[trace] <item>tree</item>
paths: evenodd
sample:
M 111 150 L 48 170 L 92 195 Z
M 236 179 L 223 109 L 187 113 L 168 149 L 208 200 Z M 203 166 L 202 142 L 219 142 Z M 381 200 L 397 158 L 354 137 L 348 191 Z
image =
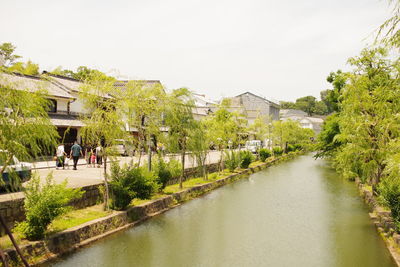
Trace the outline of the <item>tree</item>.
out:
M 187 88 L 180 88 L 172 91 L 168 98 L 168 102 L 166 108 L 165 122 L 168 129 L 168 146 L 169 150 L 173 152 L 177 152 L 181 153 L 182 170 L 180 178 L 180 188 L 183 187 L 182 183 L 185 175 L 184 171 L 185 167 L 185 159 L 186 153 L 188 149 L 188 138 L 190 137 L 191 131 L 195 126 L 195 120 L 193 116 L 192 109 L 194 106 L 194 102 L 192 98 L 192 94 L 190 92 Z
M 8 80 L 4 77 L 0 75 L 0 93 L 2 97 L 2 101 L 0 101 L 0 152 L 0 161 L 3 165 L 0 169 L 0 178 L 11 163 L 14 156 L 25 161 L 35 157 L 52 152 L 57 143 L 58 135 L 56 129 L 51 123 L 47 113 L 50 104 L 46 97 L 46 91 L 44 90 L 33 92 L 29 88 L 25 88 L 26 84 L 19 84 Z M 11 233 L 1 215 L 0 221 L 13 243 L 26 266 L 28 265 L 22 254 Z M 4 256 L 0 249 L 0 255 Z M 6 265 L 4 260 L 2 264 Z
M 316 101 L 315 103 L 314 112 L 315 114 L 320 115 L 324 115 L 328 114 L 329 110 L 328 112 L 328 107 L 326 105 L 323 101 Z
M 281 109 L 297 109 L 297 107 L 295 103 L 294 102 L 286 101 L 281 101 L 279 102 Z
M 397 154 L 396 143 L 400 134 L 398 117 L 394 115 L 400 113 L 400 91 L 398 70 L 400 66 L 398 60 L 392 61 L 387 58 L 387 50 L 380 48 L 370 50 L 364 49 L 358 57 L 351 58 L 349 62 L 355 69 L 347 75 L 348 81 L 343 89 L 341 97 L 340 111 L 338 120 L 340 132 L 333 139 L 345 144 L 334 154 L 336 168 L 346 176 L 351 178 L 360 177 L 362 181 L 370 183 L 374 187 L 386 176 L 388 159 Z
M 31 75 L 36 76 L 34 75 L 39 75 L 39 65 L 32 62 L 32 61 L 28 60 L 26 63 L 20 62 L 18 62 L 14 64 L 8 68 L 8 71 L 15 72 L 16 72 L 27 75 Z
M 224 155 L 223 150 L 229 146 L 230 143 L 232 147 L 233 146 L 237 145 L 244 131 L 244 127 L 242 125 L 243 120 L 240 120 L 240 115 L 229 111 L 228 108 L 230 104 L 229 101 L 226 101 L 221 104 L 216 112 L 206 118 L 204 122 L 208 130 L 209 136 L 209 140 L 217 147 L 220 152 L 219 168 L 220 172 L 223 168 L 223 157 Z
M 108 209 L 109 203 L 108 204 L 109 197 L 107 175 L 107 158 L 114 156 L 116 153 L 113 148 L 117 139 L 123 138 L 126 133 L 124 130 L 124 124 L 122 118 L 121 100 L 112 96 L 115 92 L 113 79 L 106 77 L 103 73 L 90 76 L 87 78 L 81 87 L 81 91 L 79 96 L 83 103 L 86 110 L 91 111 L 90 115 L 83 115 L 82 120 L 85 125 L 82 130 L 82 136 L 85 143 L 93 145 L 97 145 L 101 144 L 103 148 L 104 175 L 105 191 L 105 208 Z
M 2 43 L 0 46 L 0 54 L 5 62 L 4 64 L 7 68 L 8 67 L 14 64 L 15 60 L 16 60 L 22 57 L 18 55 L 13 54 L 16 48 L 12 43 Z
M 310 129 L 304 128 L 301 127 L 299 122 L 295 121 L 288 119 L 290 120 L 284 121 L 274 121 L 272 125 L 272 137 L 274 146 L 279 146 L 283 149 L 285 149 L 288 144 L 296 145 L 294 144 L 305 144 L 309 143 L 311 138 L 314 137 L 314 131 Z
M 163 114 L 166 101 L 166 95 L 162 86 L 160 83 L 151 84 L 147 84 L 146 81 L 130 81 L 121 88 L 118 94 L 121 100 L 123 114 L 126 119 L 128 128 L 137 130 L 138 134 L 137 138 L 130 136 L 131 142 L 135 142 L 139 152 L 139 159 L 138 166 L 140 162 L 142 151 L 146 146 L 146 141 L 147 141 L 149 160 L 149 170 L 151 167 L 151 147 L 152 139 L 157 138 L 160 134 L 160 128 L 162 125 Z
M 271 119 L 267 116 L 263 115 L 258 115 L 256 119 L 254 121 L 248 128 L 248 130 L 249 134 L 253 134 L 256 141 L 257 140 L 264 140 L 269 137 L 270 132 L 268 131 L 270 130 L 269 125 L 271 123 Z
M 383 44 L 390 46 L 399 48 L 400 46 L 400 31 L 399 27 L 400 23 L 400 1 L 398 0 L 389 0 L 390 4 L 394 5 L 393 10 L 393 16 L 385 21 L 380 27 L 378 31 L 377 38 L 377 39 L 381 36 L 383 36 L 382 40 L 381 40 Z
M 202 176 L 206 179 L 208 178 L 206 165 L 206 161 L 208 153 L 210 143 L 208 138 L 209 136 L 207 127 L 203 121 L 194 121 L 194 126 L 190 132 L 188 147 L 192 154 L 191 155 L 196 159 L 197 165 L 199 169 Z
M 305 112 L 311 117 L 315 110 L 316 100 L 316 98 L 312 96 L 306 96 L 304 97 L 298 98 L 296 101 L 296 107 L 301 110 Z

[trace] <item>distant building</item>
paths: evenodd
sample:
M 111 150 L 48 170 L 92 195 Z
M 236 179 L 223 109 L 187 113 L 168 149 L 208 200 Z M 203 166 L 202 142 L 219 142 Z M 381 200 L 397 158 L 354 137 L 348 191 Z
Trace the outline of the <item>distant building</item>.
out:
M 194 93 L 193 92 L 193 97 L 195 106 L 192 110 L 193 115 L 196 120 L 200 120 L 212 113 L 216 110 L 218 103 L 215 101 L 208 99 L 205 95 Z
M 323 118 L 317 117 L 311 117 L 305 112 L 300 110 L 290 109 L 282 109 L 280 112 L 280 118 L 282 121 L 289 120 L 298 121 L 300 124 L 302 128 L 308 128 L 313 130 L 318 134 L 321 130 L 323 122 Z
M 248 121 L 248 124 L 252 124 L 258 116 L 265 116 L 269 117 L 273 120 L 279 120 L 279 114 L 280 106 L 273 102 L 262 97 L 249 92 L 244 93 L 231 98 L 231 104 L 232 108 L 243 111 L 243 115 L 245 116 Z

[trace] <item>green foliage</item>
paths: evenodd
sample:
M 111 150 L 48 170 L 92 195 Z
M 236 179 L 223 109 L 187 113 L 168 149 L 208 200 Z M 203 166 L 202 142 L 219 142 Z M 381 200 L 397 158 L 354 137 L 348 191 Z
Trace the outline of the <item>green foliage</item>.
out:
M 112 209 L 121 210 L 126 208 L 134 198 L 143 199 L 147 199 L 151 198 L 154 193 L 158 191 L 159 187 L 155 173 L 149 171 L 143 167 L 135 167 L 127 166 L 121 167 L 117 164 L 113 164 L 111 170 L 110 193 L 111 201 L 110 205 Z
M 273 147 L 273 155 L 276 156 L 281 156 L 283 153 L 283 149 L 280 147 Z
M 239 152 L 233 151 L 234 150 L 230 151 L 225 151 L 225 166 L 230 170 L 228 171 L 232 172 L 239 166 L 241 158 Z
M 258 153 L 259 153 L 260 159 L 263 162 L 265 162 L 267 158 L 269 158 L 272 154 L 270 150 L 265 148 L 261 148 Z
M 323 157 L 331 156 L 335 152 L 338 150 L 343 143 L 337 138 L 340 134 L 339 115 L 338 113 L 334 113 L 326 118 L 323 124 L 322 130 L 318 136 L 318 140 L 316 150 L 319 152 L 315 156 L 316 158 Z
M 195 121 L 193 124 L 193 128 L 191 129 L 189 138 L 188 143 L 188 148 L 191 152 L 191 156 L 195 158 L 199 171 L 200 175 L 207 179 L 206 161 L 210 142 L 209 141 L 208 129 L 203 121 Z
M 18 62 L 14 64 L 10 67 L 7 70 L 11 72 L 15 72 L 27 75 L 31 75 L 35 76 L 39 75 L 39 65 L 32 62 L 33 61 L 28 60 L 26 63 L 20 62 Z
M 240 151 L 240 167 L 246 169 L 248 168 L 250 164 L 254 161 L 254 157 L 252 153 L 249 151 L 245 150 L 243 151 L 244 150 Z
M 288 144 L 301 144 L 303 145 L 311 143 L 311 138 L 313 138 L 315 134 L 313 130 L 306 128 L 302 128 L 299 122 L 295 121 L 288 119 L 290 120 L 284 121 L 273 121 L 272 135 L 273 143 L 278 146 L 284 147 Z
M 14 156 L 23 161 L 45 154 L 52 153 L 59 137 L 55 127 L 51 123 L 47 113 L 50 103 L 46 98 L 46 90 L 41 90 L 34 92 L 30 92 L 29 88 L 25 88 L 26 85 L 13 82 L 5 76 L 0 76 L 0 93 L 1 97 L 0 106 L 0 122 L 0 150 L 8 152 L 6 153 L 0 153 L 0 161 L 6 163 L 0 170 L 1 175 Z
M 72 208 L 66 205 L 73 199 L 81 197 L 83 193 L 80 189 L 75 189 L 67 188 L 67 180 L 60 184 L 55 184 L 51 173 L 48 175 L 44 184 L 40 182 L 40 177 L 35 173 L 26 187 L 24 207 L 25 208 L 26 220 L 20 223 L 16 226 L 16 230 L 20 232 L 30 240 L 37 240 L 43 238 L 45 232 L 49 224 L 57 217 L 65 213 Z
M 7 66 L 11 66 L 18 58 L 21 58 L 21 56 L 13 54 L 16 48 L 17 47 L 11 44 L 13 43 L 2 43 L 0 46 L 0 54 L 5 62 L 4 64 L 7 68 Z
M 182 163 L 178 160 L 174 159 L 170 159 L 167 164 L 168 166 L 169 171 L 170 171 L 173 178 L 179 177 L 181 173 L 182 167 Z
M 379 185 L 378 184 L 377 190 L 379 194 L 379 198 L 380 202 L 389 208 L 390 208 L 393 218 L 396 222 L 398 226 L 400 222 L 400 179 L 397 177 L 393 179 L 383 179 Z
M 286 149 L 286 153 L 287 153 L 295 151 L 295 146 L 291 144 L 288 144 Z
M 160 187 L 160 190 L 163 190 L 166 186 L 168 182 L 173 176 L 168 164 L 164 161 L 163 157 L 158 157 L 157 160 L 153 161 L 152 167 L 152 171 L 156 174 L 156 181 Z M 179 172 L 181 170 L 178 170 L 178 174 Z

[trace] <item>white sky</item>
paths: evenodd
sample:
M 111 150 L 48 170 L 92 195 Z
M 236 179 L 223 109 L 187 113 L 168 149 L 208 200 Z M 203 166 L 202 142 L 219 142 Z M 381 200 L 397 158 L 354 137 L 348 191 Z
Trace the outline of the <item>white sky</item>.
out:
M 391 15 L 387 0 L 213 0 L 131 0 L 40 1 L 0 0 L 0 42 L 11 42 L 16 45 L 18 54 L 39 64 L 42 70 L 50 70 L 60 65 L 71 70 L 82 65 L 108 72 L 116 69 L 124 79 L 158 79 L 169 89 L 185 86 L 216 99 L 222 96 L 234 96 L 247 90 L 274 100 L 292 100 L 305 95 L 319 96 L 320 91 L 329 87 L 326 78 L 329 72 L 346 68 L 347 59 L 358 54 L 365 45 L 372 43 L 374 30 Z

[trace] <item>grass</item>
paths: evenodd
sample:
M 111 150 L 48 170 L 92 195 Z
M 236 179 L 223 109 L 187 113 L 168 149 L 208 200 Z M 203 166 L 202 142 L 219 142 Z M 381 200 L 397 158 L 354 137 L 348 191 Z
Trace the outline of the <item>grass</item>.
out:
M 84 209 L 73 210 L 59 217 L 52 222 L 49 227 L 47 232 L 50 233 L 59 232 L 75 226 L 77 226 L 92 220 L 107 216 L 113 212 L 111 211 L 103 211 L 103 205 L 97 205 L 95 206 L 88 207 Z
M 0 247 L 3 249 L 5 249 L 13 247 L 13 245 L 11 241 L 8 236 L 9 235 L 5 235 L 5 236 L 0 237 Z M 22 238 L 22 236 L 18 233 L 13 233 L 14 238 L 16 241 L 18 245 L 28 244 L 30 242 Z

